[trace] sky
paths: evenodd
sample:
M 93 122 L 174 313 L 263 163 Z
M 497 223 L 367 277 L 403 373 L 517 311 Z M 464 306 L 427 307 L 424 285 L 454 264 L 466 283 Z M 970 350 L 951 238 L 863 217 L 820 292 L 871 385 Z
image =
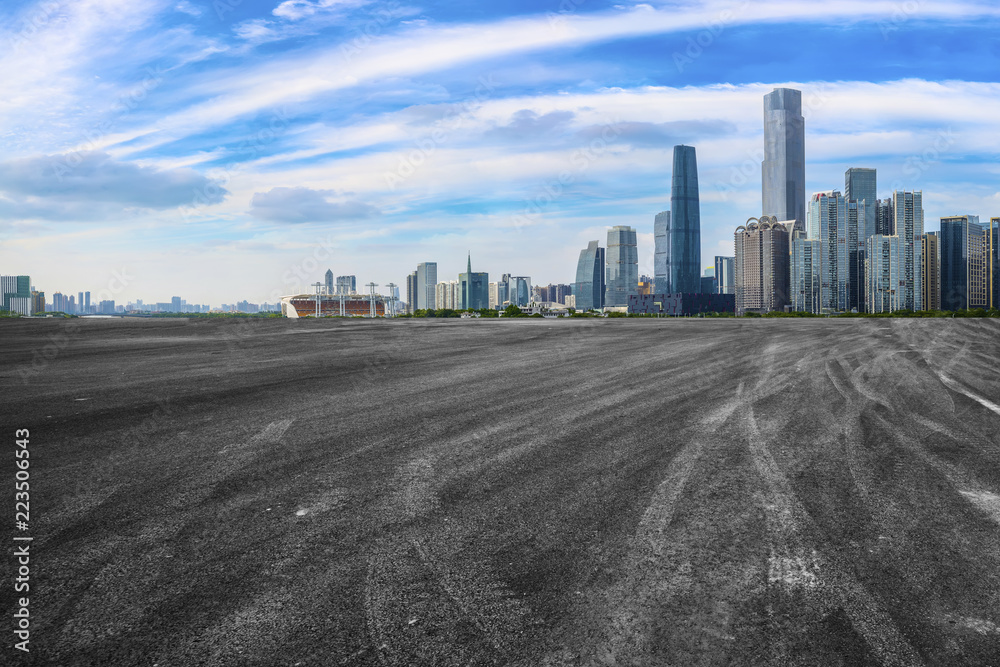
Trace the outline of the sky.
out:
M 90 291 L 120 303 L 184 298 L 190 303 L 274 302 L 280 296 L 307 290 L 327 272 L 357 276 L 358 284 L 402 285 L 419 262 L 437 261 L 439 280 L 457 279 L 471 253 L 473 270 L 531 276 L 533 284 L 572 283 L 580 250 L 618 224 L 637 228 L 640 274 L 653 275 L 653 216 L 669 208 L 672 146 L 695 145 L 700 179 L 702 264 L 710 267 L 715 255 L 732 255 L 734 228 L 761 213 L 762 97 L 777 86 L 801 89 L 806 123 L 807 194 L 842 188 L 847 167 L 876 167 L 880 198 L 896 189 L 923 190 L 927 231 L 944 215 L 1000 216 L 1000 7 L 994 0 L 830 0 L 824 2 L 680 0 L 620 4 L 598 0 L 545 0 L 478 3 L 441 0 L 6 0 L 0 7 L 0 274 L 27 274 L 45 294 Z

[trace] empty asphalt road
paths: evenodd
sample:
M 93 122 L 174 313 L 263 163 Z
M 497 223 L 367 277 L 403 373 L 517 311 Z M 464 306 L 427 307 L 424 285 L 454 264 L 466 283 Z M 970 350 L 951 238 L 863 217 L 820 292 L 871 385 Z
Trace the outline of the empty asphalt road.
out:
M 0 321 L 5 489 L 14 485 L 14 429 L 31 430 L 32 653 L 11 650 L 14 599 L 10 576 L 0 592 L 6 622 L 3 664 L 114 665 L 444 665 L 880 665 L 1000 665 L 1000 323 L 995 320 L 778 320 L 204 321 L 200 320 Z M 8 492 L 8 526 L 15 520 L 12 493 Z

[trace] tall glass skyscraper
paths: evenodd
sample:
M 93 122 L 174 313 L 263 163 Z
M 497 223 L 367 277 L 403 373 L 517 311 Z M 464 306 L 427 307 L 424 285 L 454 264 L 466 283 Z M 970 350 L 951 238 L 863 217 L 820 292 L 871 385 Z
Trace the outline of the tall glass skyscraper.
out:
M 669 269 L 670 263 L 670 241 L 671 211 L 666 211 L 656 214 L 654 221 L 654 279 L 653 294 L 672 294 L 669 284 L 670 273 Z
M 810 202 L 808 217 L 808 238 L 822 242 L 822 260 L 819 264 L 822 277 L 821 309 L 825 312 L 846 312 L 856 309 L 861 313 L 864 309 L 864 242 L 861 231 L 865 224 L 865 204 L 845 199 L 838 191 L 814 194 Z
M 602 309 L 604 305 L 605 289 L 605 249 L 600 247 L 598 241 L 591 241 L 586 249 L 582 250 L 579 258 L 574 291 L 577 310 Z
M 431 309 L 436 308 L 436 298 L 435 289 L 437 282 L 437 266 L 436 262 L 425 262 L 418 264 L 417 270 L 417 285 L 416 304 L 415 308 L 420 309 Z
M 822 242 L 818 239 L 812 239 L 806 238 L 805 234 L 800 231 L 794 232 L 791 244 L 791 282 L 790 287 L 791 309 L 795 311 L 819 314 L 822 310 L 821 302 L 822 290 Z
M 940 218 L 941 287 L 941 306 L 943 310 L 953 310 L 988 307 L 990 279 L 987 275 L 989 234 L 979 222 L 979 217 L 975 215 L 965 215 Z
M 674 147 L 671 197 L 669 278 L 670 293 L 701 293 L 700 206 L 696 154 L 695 147 L 680 145 Z
M 718 288 L 718 293 L 723 294 L 735 294 L 734 261 L 735 257 L 715 256 L 715 270 L 714 274 Z
M 324 279 L 326 294 L 334 294 L 334 276 L 332 270 L 328 269 L 325 274 L 325 281 Z
M 638 294 L 638 260 L 636 230 L 629 226 L 615 226 L 608 231 L 607 242 L 607 273 L 605 306 L 623 307 L 628 305 L 628 296 Z
M 875 169 L 869 168 L 850 168 L 845 173 L 845 190 L 844 195 L 846 200 L 865 201 L 865 223 L 859 230 L 861 246 L 863 251 L 866 239 L 878 232 L 877 225 L 878 202 L 877 195 L 877 174 Z
M 784 88 L 779 88 L 764 96 L 764 124 L 765 156 L 762 165 L 762 203 L 763 215 L 774 217 L 779 221 L 795 220 L 795 229 L 804 230 L 806 210 L 805 180 L 804 119 L 801 113 L 801 91 Z
M 489 308 L 489 284 L 488 273 L 483 272 L 473 273 L 471 269 L 471 253 L 469 254 L 467 268 L 467 272 L 459 275 L 459 285 L 460 295 L 458 308 L 479 310 Z

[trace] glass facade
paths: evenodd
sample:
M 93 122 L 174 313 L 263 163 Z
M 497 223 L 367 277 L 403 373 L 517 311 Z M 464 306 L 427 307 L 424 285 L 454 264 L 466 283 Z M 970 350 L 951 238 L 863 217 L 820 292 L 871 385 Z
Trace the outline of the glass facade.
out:
M 924 216 L 922 206 L 922 191 L 907 192 L 896 190 L 893 194 L 894 227 L 896 236 L 900 239 L 900 251 L 902 255 L 902 278 L 903 284 L 902 308 L 917 311 L 922 310 L 922 289 L 921 248 L 924 225 Z
M 877 225 L 878 210 L 877 187 L 877 174 L 875 169 L 867 168 L 851 168 L 845 172 L 845 189 L 844 193 L 845 199 L 865 203 L 865 219 L 864 224 L 859 226 L 860 245 L 863 253 L 866 239 L 878 232 Z
M 695 147 L 680 145 L 674 147 L 671 197 L 669 285 L 673 293 L 701 293 L 700 205 L 696 154 Z
M 989 234 L 979 222 L 978 216 L 968 216 L 941 217 L 940 224 L 941 279 L 941 302 L 943 310 L 956 310 L 969 308 L 988 307 L 988 280 L 984 269 L 988 262 L 987 243 Z
M 876 313 L 890 313 L 905 308 L 904 301 L 906 282 L 904 278 L 903 245 L 900 236 L 886 236 L 877 234 L 869 239 L 866 245 L 866 300 L 869 312 Z
M 605 284 L 605 249 L 600 247 L 598 241 L 591 241 L 586 249 L 582 250 L 579 259 L 574 290 L 576 309 L 581 310 L 600 309 L 604 308 Z
M 615 226 L 608 231 L 607 240 L 607 273 L 605 306 L 627 307 L 629 295 L 637 294 L 638 288 L 638 262 L 636 230 L 628 226 Z
M 715 256 L 715 274 L 718 292 L 722 294 L 735 294 L 734 265 L 734 257 Z
M 808 238 L 822 242 L 821 281 L 821 312 L 846 312 L 864 309 L 864 228 L 866 217 L 864 202 L 848 201 L 837 191 L 815 194 L 811 199 L 808 217 Z
M 672 292 L 669 285 L 670 269 L 670 241 L 671 211 L 665 211 L 657 214 L 654 219 L 654 292 L 668 294 Z
M 477 310 L 489 308 L 489 280 L 488 273 L 472 273 L 471 268 L 471 254 L 468 258 L 467 272 L 459 275 L 460 301 L 458 305 L 458 309 L 472 309 Z
M 762 192 L 763 214 L 780 221 L 795 220 L 795 229 L 804 230 L 806 207 L 805 182 L 804 119 L 801 113 L 801 91 L 784 88 L 779 88 L 764 96 L 764 125 L 765 155 L 762 165 Z
M 436 299 L 435 290 L 437 282 L 437 266 L 436 262 L 426 262 L 418 264 L 417 271 L 417 280 L 416 309 L 431 309 L 436 308 Z

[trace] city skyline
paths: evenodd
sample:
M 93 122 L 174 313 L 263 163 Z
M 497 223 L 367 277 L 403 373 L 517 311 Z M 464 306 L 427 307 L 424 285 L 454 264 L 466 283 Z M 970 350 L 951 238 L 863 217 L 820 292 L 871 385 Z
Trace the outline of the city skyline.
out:
M 308 290 L 327 271 L 400 286 L 417 262 L 435 260 L 443 277 L 461 274 L 470 249 L 483 273 L 531 275 L 538 284 L 573 282 L 578 250 L 617 224 L 638 229 L 639 273 L 654 276 L 651 215 L 669 208 L 669 152 L 676 143 L 697 146 L 701 192 L 702 261 L 731 253 L 733 225 L 761 213 L 762 97 L 778 87 L 801 90 L 806 129 L 806 196 L 839 187 L 847 167 L 877 168 L 881 199 L 895 190 L 923 190 L 928 232 L 942 216 L 977 215 L 986 220 L 1000 212 L 995 155 L 1000 154 L 1000 84 L 992 82 L 1000 57 L 988 48 L 1000 10 L 986 2 L 925 2 L 911 15 L 890 3 L 785 4 L 780 7 L 706 2 L 628 7 L 570 2 L 530 14 L 506 4 L 470 9 L 378 3 L 274 2 L 193 2 L 54 5 L 30 2 L 4 3 L 0 62 L 21 94 L 0 109 L 0 272 L 27 275 L 45 292 L 102 291 L 118 272 L 133 277 L 114 297 L 118 303 L 183 294 L 194 303 L 273 302 L 276 296 Z M 765 33 L 774 47 L 766 55 L 757 46 Z M 496 40 L 476 39 L 488 30 Z

